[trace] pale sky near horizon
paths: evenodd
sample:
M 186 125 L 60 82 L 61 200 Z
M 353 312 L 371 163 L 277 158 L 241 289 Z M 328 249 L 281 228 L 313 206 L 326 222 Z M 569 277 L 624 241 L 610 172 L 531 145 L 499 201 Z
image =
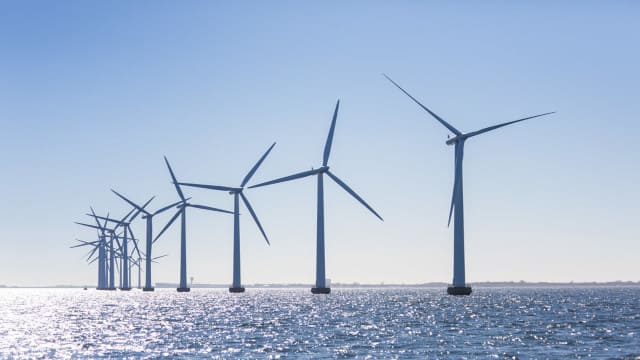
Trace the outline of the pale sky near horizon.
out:
M 556 114 L 515 125 L 468 140 L 465 151 L 464 177 L 467 281 L 640 281 L 640 226 L 640 152 L 636 140 L 639 130 L 640 3 L 631 1 L 451 2 L 226 2 L 2 1 L 0 11 L 0 285 L 96 284 L 96 264 L 86 265 L 82 250 L 69 248 L 77 238 L 93 241 L 94 233 L 73 223 L 91 220 L 84 215 L 92 205 L 101 215 L 122 216 L 129 208 L 109 191 L 110 187 L 141 203 L 153 195 L 152 210 L 178 199 L 162 157 L 167 155 L 180 181 L 236 186 L 273 141 L 278 143 L 254 177 L 250 185 L 319 166 L 336 99 L 342 100 L 330 162 L 331 169 L 382 215 L 383 223 L 327 178 L 325 184 L 327 276 L 336 282 L 389 283 L 451 282 L 453 234 L 446 224 L 453 181 L 453 148 L 444 145 L 449 132 L 380 75 L 385 72 L 432 110 L 464 132 L 552 110 Z M 272 243 L 267 246 L 246 211 L 242 209 L 242 283 L 312 283 L 315 275 L 315 180 L 310 178 L 246 191 Z M 232 216 L 188 210 L 188 272 L 198 282 L 231 283 Z M 179 228 L 175 226 L 160 239 L 153 253 L 169 255 L 154 267 L 154 282 L 178 282 Z M 228 194 L 185 188 L 196 203 L 231 209 L 234 203 Z M 144 238 L 144 222 L 138 221 L 134 229 L 138 238 Z M 154 224 L 157 232 L 172 214 L 166 213 Z

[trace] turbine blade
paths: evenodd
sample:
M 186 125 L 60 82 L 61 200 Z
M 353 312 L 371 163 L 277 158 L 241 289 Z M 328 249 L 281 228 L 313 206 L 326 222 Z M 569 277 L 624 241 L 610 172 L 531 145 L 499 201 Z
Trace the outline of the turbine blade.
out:
M 119 221 L 114 219 L 111 219 L 107 217 L 100 216 L 87 213 L 85 215 L 93 217 L 96 219 L 104 220 L 105 222 L 106 225 L 108 222 L 119 223 Z M 100 225 L 101 229 L 103 227 L 105 227 Z
M 213 211 L 231 214 L 234 214 L 234 212 L 217 208 L 205 206 L 204 205 L 188 204 L 187 206 L 205 210 Z
M 178 217 L 182 212 L 184 208 L 181 208 L 181 209 L 174 214 L 174 215 L 154 239 L 152 243 L 152 244 L 156 242 L 160 237 L 171 225 Z
M 105 220 L 103 226 L 103 228 L 106 228 L 107 224 L 107 220 Z M 110 214 L 108 212 L 107 215 L 107 219 L 108 219 Z M 103 230 L 104 232 L 104 229 Z
M 266 241 L 269 246 L 271 244 L 270 243 L 266 234 L 258 219 L 258 218 L 248 200 L 244 194 L 240 193 L 242 199 L 245 205 L 249 211 L 251 215 L 259 229 Z
M 370 211 L 377 217 L 381 220 L 384 221 L 382 217 L 370 206 L 354 191 L 347 185 L 336 176 L 329 171 L 327 171 L 327 175 L 330 177 L 340 186 L 346 191 L 350 194 Z
M 312 170 L 306 171 L 273 180 L 248 187 L 250 188 L 254 188 L 282 182 L 284 182 L 317 174 L 323 171 L 322 169 L 314 169 Z
M 454 208 L 455 199 L 456 199 L 458 179 L 458 173 L 457 169 L 458 165 L 458 155 L 457 148 L 454 154 L 454 184 L 451 198 L 451 202 L 449 215 L 447 225 L 448 228 L 450 225 L 451 220 Z
M 116 230 L 125 223 L 127 218 L 133 214 L 136 209 L 134 208 L 132 208 L 120 221 L 116 221 L 117 223 L 117 224 L 113 229 L 114 232 Z
M 177 181 L 174 173 L 169 163 L 167 157 L 166 159 L 166 155 L 164 158 L 167 166 L 169 170 L 173 183 L 180 198 L 184 201 L 185 199 L 184 195 L 179 185 L 178 186 L 178 181 Z
M 92 213 L 97 224 L 99 226 L 101 225 L 99 221 L 96 216 L 94 209 L 90 206 L 91 213 Z M 106 227 L 106 224 L 105 225 Z
M 329 132 L 326 143 L 325 144 L 323 162 L 323 166 L 327 166 L 331 150 L 334 133 L 337 117 L 338 112 L 339 108 L 340 100 L 338 100 L 336 104 Z
M 134 248 L 138 255 L 139 258 L 140 256 L 140 251 L 137 244 L 138 242 L 130 226 L 127 226 L 130 235 L 134 245 Z
M 404 93 L 425 110 L 444 126 L 452 132 L 458 136 L 462 135 L 462 132 L 461 132 L 434 113 L 411 95 L 401 87 L 398 84 L 385 74 L 383 74 L 386 78 Z
M 96 246 L 91 250 L 91 251 L 87 257 L 88 260 L 92 258 L 95 253 L 98 249 L 100 247 Z
M 169 255 L 166 254 L 152 258 L 152 260 L 156 260 L 167 256 Z
M 448 228 L 450 225 L 451 220 L 454 208 L 454 206 L 456 195 L 457 185 L 457 181 L 454 181 L 454 185 L 452 193 L 450 209 L 447 225 Z
M 147 215 L 151 214 L 147 211 L 142 207 L 141 207 L 132 201 L 128 199 L 113 189 L 111 189 L 111 191 L 123 200 L 132 206 L 136 208 L 141 211 Z
M 98 261 L 98 257 L 97 257 L 92 260 L 88 262 L 88 265 L 90 265 L 96 261 L 97 259 Z
M 276 144 L 275 141 L 252 168 L 243 180 L 240 186 L 242 188 L 246 187 L 245 186 L 250 180 L 262 163 Z
M 119 253 L 121 256 L 122 252 L 122 244 L 119 239 L 121 238 L 119 236 L 115 236 L 114 239 L 116 243 L 116 249 Z
M 75 240 L 81 243 L 79 244 L 78 244 L 70 246 L 70 248 L 76 248 L 84 246 L 94 245 L 99 242 L 99 240 L 90 242 L 78 239 Z
M 178 205 L 182 203 L 183 203 L 183 201 L 179 201 L 174 203 L 157 210 L 157 211 L 152 214 L 152 216 L 154 216 L 161 213 Z M 187 200 L 191 199 L 189 198 L 185 199 Z
M 465 138 L 469 138 L 478 135 L 509 125 L 524 121 L 530 119 L 544 116 L 556 113 L 554 112 L 549 112 L 547 113 L 539 114 L 537 115 L 524 118 L 508 122 L 503 123 L 485 128 L 480 130 L 468 133 L 469 134 L 464 135 Z
M 143 211 L 145 211 L 145 213 L 148 213 L 144 210 L 148 205 L 155 197 L 156 196 L 152 196 L 142 207 L 143 208 L 137 209 L 137 210 L 134 215 L 130 218 L 128 222 L 130 223 L 131 222 Z
M 92 228 L 97 229 L 102 229 L 102 228 L 97 226 L 84 223 L 76 222 L 74 223 L 76 224 Z
M 201 188 L 213 190 L 226 191 L 235 191 L 239 190 L 238 188 L 226 187 L 227 186 L 209 185 L 204 184 L 186 183 L 178 183 L 178 185 L 186 186 L 191 187 Z

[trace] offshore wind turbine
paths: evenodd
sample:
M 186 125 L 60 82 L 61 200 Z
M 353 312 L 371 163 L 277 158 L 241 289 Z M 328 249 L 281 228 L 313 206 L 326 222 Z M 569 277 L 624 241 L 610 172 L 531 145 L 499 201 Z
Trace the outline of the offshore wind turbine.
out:
M 99 269 L 103 269 L 103 287 L 98 286 L 99 290 L 115 290 L 114 277 L 115 254 L 113 244 L 113 238 L 114 230 L 107 227 L 107 222 L 105 219 L 104 225 L 100 223 L 92 207 L 90 208 L 95 221 L 97 225 L 93 225 L 79 222 L 74 222 L 79 225 L 96 229 L 100 232 L 103 240 L 103 245 L 105 248 L 108 246 L 109 258 L 109 263 L 107 263 L 106 256 L 106 248 L 102 251 L 99 251 L 99 258 L 98 256 L 99 264 Z M 108 232 L 110 239 L 108 244 L 106 241 L 106 235 Z M 101 261 L 104 265 L 100 265 Z
M 505 126 L 554 113 L 550 112 L 527 117 L 491 126 L 475 131 L 464 133 L 457 129 L 437 115 L 411 95 L 385 74 L 383 74 L 387 79 L 445 127 L 455 135 L 447 139 L 446 144 L 454 146 L 455 160 L 455 169 L 454 184 L 449 215 L 448 226 L 451 222 L 452 212 L 454 215 L 454 255 L 453 284 L 446 289 L 449 295 L 470 295 L 472 290 L 471 287 L 466 286 L 465 275 L 464 250 L 464 226 L 463 193 L 463 166 L 462 168 L 465 141 L 470 138 Z
M 152 261 L 153 227 L 153 217 L 182 203 L 182 200 L 166 206 L 157 210 L 154 212 L 150 212 L 114 190 L 112 188 L 111 191 L 123 200 L 144 214 L 142 218 L 146 220 L 146 240 L 145 263 L 145 286 L 143 287 L 143 291 L 154 291 L 154 287 L 152 285 L 152 280 L 151 265 Z
M 189 203 L 187 198 L 185 198 L 183 193 L 166 156 L 164 158 L 177 193 L 181 201 L 180 202 L 179 209 L 155 238 L 154 242 L 166 231 L 177 218 L 179 216 L 181 216 L 181 231 L 180 254 L 180 281 L 179 286 L 177 289 L 178 292 L 189 292 L 190 290 L 187 284 L 186 257 L 186 208 L 191 207 L 211 211 L 233 214 L 233 212 L 216 208 L 201 205 L 191 204 Z
M 179 185 L 221 191 L 225 191 L 234 196 L 234 228 L 233 263 L 233 279 L 232 284 L 229 290 L 232 293 L 240 293 L 246 290 L 242 287 L 241 280 L 240 255 L 240 235 L 239 198 L 241 198 L 263 236 L 266 242 L 270 245 L 268 238 L 255 213 L 248 199 L 243 193 L 244 188 L 273 148 L 276 143 L 274 142 L 247 174 L 242 181 L 239 187 L 232 187 L 213 185 L 209 185 L 189 183 L 178 183 Z
M 86 246 L 93 247 L 86 255 L 88 264 L 92 264 L 96 260 L 98 260 L 98 284 L 96 288 L 98 290 L 105 290 L 107 282 L 106 275 L 106 264 L 104 250 L 105 252 L 104 241 L 99 231 L 98 234 L 98 240 L 92 241 L 91 242 L 78 239 L 75 240 L 80 243 L 69 247 L 74 248 L 82 247 Z M 95 259 L 93 257 L 97 250 L 98 255 Z
M 154 198 L 152 196 L 141 208 L 133 207 L 133 209 L 119 221 L 117 220 L 101 217 L 94 214 L 86 214 L 95 218 L 116 223 L 116 225 L 112 230 L 112 235 L 115 235 L 117 241 L 117 235 L 114 234 L 118 228 L 122 226 L 123 230 L 122 255 L 123 258 L 121 264 L 122 269 L 120 278 L 121 280 L 121 285 L 120 290 L 127 291 L 131 289 L 129 282 L 129 278 L 128 241 L 128 234 L 130 234 L 133 239 L 133 233 L 130 226 L 131 223 Z M 136 242 L 135 241 L 134 246 L 139 253 Z
M 351 195 L 376 216 L 381 220 L 383 220 L 381 216 L 356 193 L 333 173 L 329 171 L 328 161 L 331 150 L 334 133 L 340 101 L 338 100 L 336 104 L 328 136 L 325 145 L 324 150 L 322 167 L 280 178 L 248 187 L 253 188 L 292 180 L 314 175 L 317 175 L 317 226 L 316 261 L 316 277 L 315 286 L 310 290 L 314 294 L 330 294 L 330 288 L 326 286 L 325 269 L 325 252 L 324 213 L 324 202 L 323 177 L 325 174 Z

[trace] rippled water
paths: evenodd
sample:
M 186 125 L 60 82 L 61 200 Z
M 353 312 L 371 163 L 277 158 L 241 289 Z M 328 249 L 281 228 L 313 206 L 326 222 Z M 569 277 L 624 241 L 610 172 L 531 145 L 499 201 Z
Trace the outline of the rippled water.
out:
M 471 297 L 452 297 L 445 295 L 443 289 L 334 289 L 330 296 L 312 296 L 307 289 L 248 289 L 245 294 L 229 294 L 224 290 L 194 290 L 187 294 L 159 288 L 155 293 L 85 291 L 78 289 L 0 289 L 0 358 L 132 357 L 253 358 L 305 357 L 438 358 L 446 357 L 543 358 L 598 357 L 640 359 L 640 288 L 629 288 L 517 289 L 477 288 Z

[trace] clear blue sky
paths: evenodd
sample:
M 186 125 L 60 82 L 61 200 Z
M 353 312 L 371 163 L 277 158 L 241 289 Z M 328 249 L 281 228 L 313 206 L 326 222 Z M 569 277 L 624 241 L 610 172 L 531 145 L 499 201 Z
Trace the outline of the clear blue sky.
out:
M 327 276 L 336 281 L 411 283 L 452 280 L 452 232 L 446 226 L 453 176 L 453 151 L 444 144 L 448 132 L 379 75 L 385 72 L 463 132 L 541 112 L 558 111 L 556 115 L 529 121 L 469 140 L 465 151 L 465 181 L 467 280 L 589 281 L 640 280 L 640 231 L 639 152 L 640 4 L 631 1 L 467 2 L 233 2 L 2 1 L 0 9 L 0 284 L 37 285 L 58 283 L 95 284 L 97 267 L 84 264 L 81 250 L 69 249 L 74 238 L 93 239 L 94 233 L 75 225 L 92 204 L 98 212 L 120 216 L 129 209 L 108 190 L 112 187 L 140 202 L 154 194 L 153 210 L 177 199 L 161 156 L 169 157 L 179 180 L 236 186 L 273 140 L 279 143 L 251 182 L 255 183 L 319 166 L 334 103 L 342 99 L 330 166 L 386 218 L 380 222 L 334 184 L 326 184 Z M 242 233 L 243 282 L 312 282 L 314 277 L 315 231 L 315 181 L 308 179 L 247 192 L 273 244 L 267 247 L 254 224 L 243 214 Z M 188 217 L 189 272 L 198 282 L 229 283 L 231 279 L 232 217 L 193 210 Z M 178 227 L 159 240 L 155 253 L 170 255 L 155 267 L 154 281 L 178 281 Z M 225 193 L 185 190 L 198 203 L 231 209 L 233 198 Z M 144 225 L 138 222 L 135 234 L 144 237 Z M 156 230 L 169 218 L 168 214 L 157 222 Z

